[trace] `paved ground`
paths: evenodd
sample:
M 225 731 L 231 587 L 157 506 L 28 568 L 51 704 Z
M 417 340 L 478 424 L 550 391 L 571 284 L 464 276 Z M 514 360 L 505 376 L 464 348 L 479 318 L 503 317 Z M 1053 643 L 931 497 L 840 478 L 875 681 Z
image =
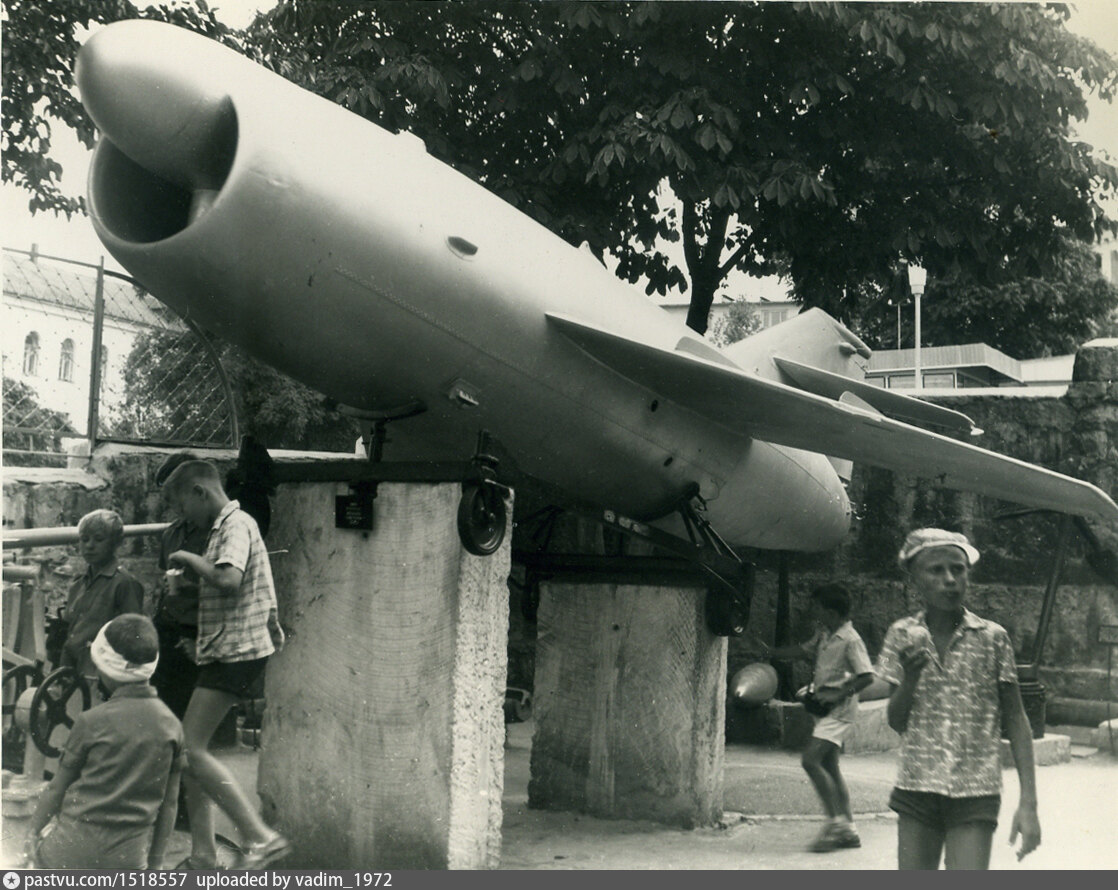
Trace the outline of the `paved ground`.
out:
M 684 831 L 649 822 L 597 819 L 570 813 L 543 812 L 527 808 L 528 765 L 532 724 L 512 724 L 506 754 L 502 869 L 892 869 L 895 865 L 896 822 L 885 806 L 896 767 L 893 753 L 844 757 L 843 770 L 851 788 L 863 843 L 863 848 L 816 855 L 804 849 L 820 828 L 816 804 L 796 753 L 739 745 L 726 748 L 726 814 L 725 827 Z M 991 865 L 998 869 L 1117 869 L 1118 860 L 1118 760 L 1097 755 L 1038 769 L 1043 846 L 1019 865 L 1008 845 L 1008 825 L 1017 797 L 1016 773 L 1006 770 L 1003 808 Z M 21 820 L 4 819 L 1 864 L 10 864 L 26 833 Z M 245 784 L 254 783 L 255 757 L 244 750 L 224 752 L 223 757 Z M 188 837 L 176 832 L 168 859 L 172 864 L 187 853 Z
M 894 753 L 844 757 L 841 766 L 851 788 L 863 847 L 818 855 L 805 850 L 820 828 L 817 806 L 795 752 L 738 745 L 726 747 L 727 807 L 734 787 L 752 785 L 760 799 L 770 799 L 773 811 L 786 812 L 788 799 L 804 803 L 798 814 L 769 817 L 726 814 L 726 828 L 681 831 L 646 822 L 602 820 L 576 814 L 543 812 L 527 809 L 528 753 L 530 749 L 530 723 L 510 726 L 510 747 L 506 751 L 505 815 L 501 869 L 895 869 L 896 821 L 886 804 L 897 766 Z M 995 869 L 1118 869 L 1118 760 L 1096 756 L 1038 769 L 1043 846 L 1019 864 L 1008 845 L 1009 821 L 1017 799 L 1016 772 L 1005 771 L 1004 803 L 991 862 Z

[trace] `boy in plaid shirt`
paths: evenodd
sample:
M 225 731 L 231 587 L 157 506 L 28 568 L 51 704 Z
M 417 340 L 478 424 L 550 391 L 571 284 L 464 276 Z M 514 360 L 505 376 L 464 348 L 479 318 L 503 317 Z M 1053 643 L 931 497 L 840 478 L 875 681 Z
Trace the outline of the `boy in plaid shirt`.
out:
M 256 522 L 225 494 L 217 468 L 209 461 L 195 460 L 182 463 L 168 478 L 163 486 L 173 510 L 192 524 L 209 529 L 205 553 L 200 555 L 182 549 L 168 555 L 169 564 L 192 569 L 200 578 L 197 640 L 193 657 L 200 669 L 183 721 L 188 764 L 184 783 L 192 837 L 192 853 L 179 867 L 190 869 L 215 868 L 217 857 L 211 801 L 218 804 L 235 823 L 246 843 L 236 867 L 259 870 L 288 853 L 289 841 L 265 824 L 229 771 L 206 749 L 226 713 L 243 698 L 250 697 L 262 679 L 268 657 L 284 643 L 278 620 L 276 599 L 268 555 Z

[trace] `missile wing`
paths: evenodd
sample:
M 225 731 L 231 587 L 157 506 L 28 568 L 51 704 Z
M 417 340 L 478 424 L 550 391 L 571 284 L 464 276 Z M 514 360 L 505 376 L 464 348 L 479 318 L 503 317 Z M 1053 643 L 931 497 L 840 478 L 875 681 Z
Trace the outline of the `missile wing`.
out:
M 941 485 L 1034 506 L 1112 522 L 1118 521 L 1118 506 L 1097 486 L 888 418 L 862 399 L 839 401 L 843 395 L 869 396 L 896 413 L 957 428 L 972 429 L 968 417 L 892 393 L 885 393 L 858 382 L 774 356 L 775 364 L 800 382 L 834 394 L 834 399 L 752 375 L 728 364 L 681 351 L 660 350 L 560 315 L 548 314 L 549 321 L 592 356 L 619 373 L 641 381 L 669 399 L 680 402 L 711 421 L 756 440 L 812 451 L 935 480 Z

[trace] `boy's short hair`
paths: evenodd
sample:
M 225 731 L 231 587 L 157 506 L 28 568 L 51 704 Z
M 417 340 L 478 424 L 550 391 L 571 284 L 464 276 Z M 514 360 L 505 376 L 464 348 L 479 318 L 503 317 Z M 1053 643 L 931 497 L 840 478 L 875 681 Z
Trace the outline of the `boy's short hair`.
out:
M 851 608 L 851 595 L 845 587 L 836 583 L 830 583 L 813 589 L 810 597 L 824 608 L 834 611 L 841 617 L 845 618 L 849 616 Z
M 173 494 L 182 491 L 195 484 L 222 487 L 220 475 L 216 466 L 208 460 L 195 459 L 182 462 L 172 471 L 163 484 L 164 490 Z
M 113 541 L 118 544 L 123 540 L 123 521 L 119 514 L 114 511 L 106 509 L 96 509 L 82 516 L 77 525 L 77 532 L 80 537 L 85 530 L 97 527 L 105 529 Z
M 187 451 L 178 451 L 167 456 L 156 472 L 155 477 L 155 482 L 157 486 L 162 486 L 167 480 L 174 470 L 185 462 L 199 460 L 198 456 L 191 452 Z
M 105 638 L 116 651 L 129 662 L 135 664 L 150 664 L 159 654 L 159 644 L 158 635 L 152 621 L 144 615 L 133 613 L 124 613 L 113 619 L 105 626 Z

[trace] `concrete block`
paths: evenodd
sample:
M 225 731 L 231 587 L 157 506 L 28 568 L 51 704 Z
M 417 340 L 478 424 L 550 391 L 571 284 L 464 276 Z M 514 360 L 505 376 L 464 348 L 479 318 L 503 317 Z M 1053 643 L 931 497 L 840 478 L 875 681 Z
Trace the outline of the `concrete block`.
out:
M 38 802 L 39 797 L 48 784 L 44 781 L 28 781 L 23 775 L 15 775 L 5 783 L 2 792 L 3 815 L 5 819 L 22 819 L 29 818 L 33 813 Z
M 731 698 L 726 704 L 727 742 L 789 748 L 798 748 L 811 736 L 812 720 L 800 703 L 772 700 L 763 705 L 752 707 L 743 707 Z
M 504 729 L 501 703 L 505 686 L 510 535 L 497 553 L 484 558 L 467 554 L 458 538 L 456 520 L 461 484 L 379 484 L 372 532 L 335 528 L 334 483 L 280 484 L 268 544 L 288 554 L 273 560 L 280 618 L 288 632 L 287 644 L 268 663 L 258 785 L 265 815 L 293 839 L 290 867 L 452 868 L 493 868 L 499 863 Z
M 1118 718 L 1114 718 L 1099 725 L 1091 734 L 1091 742 L 1100 752 L 1118 758 Z
M 1070 762 L 1071 758 L 1071 740 L 1069 736 L 1050 733 L 1046 732 L 1044 736 L 1038 739 L 1033 739 L 1034 762 L 1038 767 Z M 1014 768 L 1015 764 L 1009 740 L 1003 739 L 1000 742 L 1000 750 L 1001 764 L 1003 768 Z
M 714 825 L 721 818 L 726 641 L 706 630 L 703 614 L 705 587 L 700 584 L 578 582 L 553 579 L 541 584 L 534 699 L 535 731 L 532 748 L 528 803 L 532 808 L 585 812 L 603 818 L 645 819 L 686 827 Z
M 813 718 L 807 713 L 799 702 L 774 701 L 768 704 L 771 720 L 777 732 L 777 743 L 781 748 L 801 749 L 810 738 L 814 724 Z
M 859 703 L 858 717 L 844 745 L 844 754 L 857 754 L 879 752 L 892 750 L 900 746 L 901 736 L 889 727 L 887 719 L 887 698 Z

